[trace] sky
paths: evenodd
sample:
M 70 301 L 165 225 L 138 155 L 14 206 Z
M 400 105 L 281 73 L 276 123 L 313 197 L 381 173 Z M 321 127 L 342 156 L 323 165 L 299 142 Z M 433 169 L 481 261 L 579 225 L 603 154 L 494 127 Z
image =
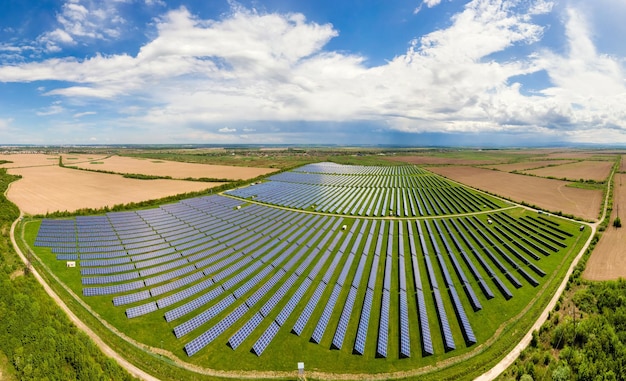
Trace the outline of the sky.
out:
M 559 143 L 626 145 L 626 0 L 295 0 L 169 0 L 32 0 L 4 0 L 0 6 L 0 144 L 279 144 L 533 146 Z

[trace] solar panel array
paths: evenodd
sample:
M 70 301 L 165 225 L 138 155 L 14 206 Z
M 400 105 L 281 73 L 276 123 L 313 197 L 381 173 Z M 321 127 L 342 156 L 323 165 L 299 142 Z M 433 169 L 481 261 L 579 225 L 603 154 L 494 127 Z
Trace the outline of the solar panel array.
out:
M 498 222 L 492 229 L 478 216 L 401 221 L 353 219 L 292 211 L 221 196 L 210 196 L 190 199 L 153 209 L 63 220 L 43 219 L 34 245 L 50 248 L 58 260 L 77 260 L 83 296 L 107 298 L 130 319 L 141 319 L 143 315 L 159 313 L 173 326 L 173 335 L 184 343 L 184 350 L 190 357 L 210 345 L 227 345 L 234 350 L 244 347 L 260 357 L 283 330 L 337 350 L 346 347 L 346 338 L 353 338 L 352 352 L 361 355 L 372 352 L 378 357 L 390 356 L 390 348 L 402 358 L 433 355 L 437 347 L 453 351 L 463 340 L 467 347 L 479 342 L 472 328 L 472 312 L 482 310 L 484 301 L 500 297 L 508 299 L 516 295 L 509 289 L 537 285 L 545 273 L 540 266 L 540 259 L 566 246 L 567 233 L 547 220 L 536 218 L 516 219 L 503 212 L 492 212 L 489 217 Z M 316 210 L 344 214 L 421 216 L 489 209 L 497 206 L 464 189 L 456 199 L 450 183 L 414 167 L 352 167 L 320 162 L 271 177 L 268 183 L 277 201 L 257 200 L 293 207 L 312 205 L 306 196 L 324 189 L 325 201 L 315 201 Z M 230 194 L 249 198 L 263 183 Z M 398 332 L 398 342 L 390 343 L 390 332 Z M 436 322 L 428 319 L 431 307 L 436 313 Z M 490 291 L 493 284 L 500 292 L 499 296 Z M 378 338 L 368 344 L 368 336 Z M 421 339 L 413 344 L 411 336 Z
M 413 166 L 383 167 L 368 167 L 350 166 L 331 163 L 318 163 L 307 165 L 295 170 L 270 176 L 266 182 L 228 191 L 226 192 L 237 197 L 248 198 L 265 203 L 297 209 L 356 216 L 406 216 L 445 215 L 497 209 L 498 205 L 488 197 L 469 191 L 465 188 Z

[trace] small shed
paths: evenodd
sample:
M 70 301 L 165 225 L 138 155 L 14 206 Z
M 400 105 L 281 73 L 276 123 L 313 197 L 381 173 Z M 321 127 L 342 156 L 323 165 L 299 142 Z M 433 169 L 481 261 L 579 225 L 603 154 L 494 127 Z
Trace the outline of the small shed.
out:
M 66 263 L 66 267 L 69 268 L 75 268 L 76 266 L 76 262 L 74 261 L 67 261 Z
M 342 225 L 342 228 L 340 229 L 345 230 L 347 229 L 347 225 Z
M 488 224 L 492 224 L 494 222 L 489 218 L 488 217 L 487 222 Z

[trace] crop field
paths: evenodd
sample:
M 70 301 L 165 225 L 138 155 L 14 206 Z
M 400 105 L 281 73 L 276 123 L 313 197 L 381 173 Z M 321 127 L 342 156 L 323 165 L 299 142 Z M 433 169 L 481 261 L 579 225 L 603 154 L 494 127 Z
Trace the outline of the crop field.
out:
M 87 169 L 106 171 L 127 174 L 140 174 L 153 176 L 170 177 L 176 179 L 195 178 L 193 179 L 208 178 L 214 178 L 236 180 L 245 180 L 254 178 L 274 172 L 276 169 L 264 168 L 241 167 L 222 165 L 216 165 L 178 162 L 161 160 L 149 160 L 130 157 L 113 156 L 94 162 L 83 162 L 78 164 L 77 167 Z
M 84 208 L 97 208 L 160 198 L 172 195 L 203 190 L 220 185 L 222 183 L 206 183 L 202 182 L 160 179 L 156 180 L 142 180 L 125 178 L 119 175 L 107 174 L 83 171 L 59 167 L 57 161 L 51 166 L 39 166 L 15 168 L 8 170 L 12 174 L 20 175 L 24 177 L 11 185 L 7 194 L 8 199 L 15 203 L 24 212 L 30 214 L 44 214 L 57 211 L 73 211 Z
M 626 242 L 626 232 L 624 228 L 616 228 L 612 226 L 612 223 L 618 215 L 623 222 L 626 209 L 626 175 L 617 173 L 614 179 L 614 204 L 609 225 L 606 230 L 602 233 L 602 237 L 596 246 L 586 265 L 583 275 L 585 279 L 600 281 L 609 280 L 616 280 L 620 278 L 626 278 L 626 257 L 624 254 L 624 242 Z
M 573 163 L 575 161 L 569 160 L 559 160 L 555 159 L 553 160 L 535 160 L 525 161 L 514 163 L 509 164 L 489 165 L 484 166 L 485 168 L 494 169 L 506 172 L 521 171 L 541 168 L 551 166 L 557 166 L 565 164 Z
M 429 167 L 429 170 L 433 172 L 470 186 L 520 202 L 525 202 L 553 212 L 560 212 L 589 220 L 597 220 L 602 200 L 602 191 L 594 189 L 585 189 L 569 187 L 569 182 L 508 173 L 481 168 L 462 166 Z
M 608 177 L 611 171 L 614 161 L 590 161 L 581 161 L 573 163 L 552 166 L 524 171 L 527 173 L 542 177 L 551 177 L 555 178 L 576 180 L 581 179 L 586 180 L 605 181 Z
M 499 335 L 520 335 L 533 322 L 527 311 L 540 307 L 591 231 L 578 231 L 579 224 L 526 210 L 457 185 L 414 166 L 366 167 L 319 163 L 269 177 L 268 181 L 229 192 L 229 196 L 216 195 L 189 199 L 151 209 L 63 219 L 47 219 L 26 223 L 25 236 L 37 254 L 57 277 L 109 323 L 128 336 L 151 347 L 167 349 L 185 361 L 208 368 L 239 372 L 290 371 L 298 361 L 305 361 L 309 370 L 353 374 L 406 374 L 498 348 Z M 66 266 L 68 261 L 76 261 L 76 268 Z

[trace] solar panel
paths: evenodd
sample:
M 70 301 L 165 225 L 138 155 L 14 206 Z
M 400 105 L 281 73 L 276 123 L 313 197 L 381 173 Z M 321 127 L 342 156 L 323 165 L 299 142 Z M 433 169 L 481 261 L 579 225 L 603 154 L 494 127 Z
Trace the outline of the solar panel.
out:
M 380 357 L 387 357 L 387 353 L 389 330 L 389 313 L 390 295 L 388 290 L 383 289 L 381 304 L 380 316 L 378 334 L 378 339 L 376 355 Z
M 434 290 L 433 295 L 434 299 L 441 330 L 444 342 L 444 347 L 448 350 L 453 350 L 456 348 L 447 316 L 441 296 L 439 290 Z
M 354 303 L 355 303 L 357 291 L 354 287 L 351 287 L 346 300 L 344 306 L 342 313 L 340 317 L 336 331 L 332 341 L 332 345 L 337 349 L 341 349 L 347 329 Z
M 405 290 L 401 290 L 399 296 L 399 303 L 400 325 L 400 330 L 399 334 L 400 338 L 400 355 L 403 357 L 410 357 L 411 355 L 410 343 L 409 320 L 408 310 L 407 295 Z
M 233 303 L 237 300 L 232 295 L 228 295 L 228 296 L 206 310 L 197 315 L 185 322 L 175 327 L 174 328 L 174 333 L 177 338 L 179 338 L 192 331 L 204 324 L 216 316 Z
M 281 327 L 276 322 L 272 322 L 271 324 L 253 346 L 252 350 L 257 356 L 261 355 L 270 343 Z
M 314 342 L 319 344 L 325 331 L 333 311 L 338 297 L 341 291 L 341 286 L 336 284 L 333 289 L 331 295 L 328 300 L 316 327 L 312 335 L 311 340 Z
M 324 290 L 326 286 L 324 283 L 319 283 L 319 284 L 314 293 L 297 320 L 292 329 L 292 332 L 299 336 L 300 336 L 310 317 L 318 303 Z
M 126 309 L 126 314 L 128 318 L 132 318 L 156 311 L 158 308 L 155 302 L 149 302 L 149 303 L 142 305 Z
M 470 324 L 465 311 L 458 295 L 454 287 L 450 287 L 449 291 L 462 331 L 467 344 L 472 345 L 476 343 L 477 341 L 472 328 Z
M 261 322 L 265 318 L 259 313 L 257 313 L 249 319 L 233 336 L 229 339 L 228 344 L 233 350 L 237 348 L 256 328 Z

